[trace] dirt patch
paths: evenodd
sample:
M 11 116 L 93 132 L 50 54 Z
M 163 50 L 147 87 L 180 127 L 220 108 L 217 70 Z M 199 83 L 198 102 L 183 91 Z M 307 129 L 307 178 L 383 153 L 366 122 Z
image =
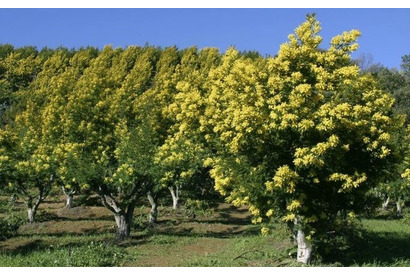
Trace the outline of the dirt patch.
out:
M 155 232 L 158 234 L 170 235 L 181 236 L 189 236 L 210 237 L 214 237 L 225 238 L 230 237 L 241 234 L 247 230 L 247 225 L 233 225 L 218 223 L 194 222 L 184 222 L 173 222 L 160 223 L 155 226 Z
M 20 235 L 30 235 L 34 234 L 39 235 L 65 235 L 92 234 L 96 234 L 108 232 L 115 232 L 115 225 L 114 221 L 104 221 L 82 220 L 77 221 L 50 221 L 24 225 L 19 228 L 18 233 Z
M 86 219 L 91 220 L 95 219 L 96 220 L 114 220 L 113 215 L 109 210 L 103 207 L 94 207 L 84 206 L 80 206 L 78 207 L 74 207 L 69 209 L 65 208 L 62 208 L 55 212 L 60 218 L 64 218 L 74 220 L 81 220 Z
M 43 242 L 40 238 L 32 238 L 28 239 L 22 238 L 14 238 L 6 241 L 2 243 L 1 244 L 0 248 L 2 252 L 9 252 L 20 253 L 26 251 L 37 249 L 41 246 L 42 246 Z
M 198 238 L 196 243 L 182 244 L 177 242 L 168 244 L 163 244 L 153 245 L 148 243 L 140 246 L 138 250 L 142 252 L 139 256 L 137 261 L 128 262 L 123 265 L 125 266 L 133 266 L 156 267 L 160 267 L 181 266 L 185 262 L 194 257 L 198 257 L 209 256 L 225 249 L 228 241 L 223 239 L 207 238 Z
M 201 238 L 198 243 L 187 245 L 183 247 L 183 251 L 188 255 L 203 256 L 207 256 L 210 254 L 223 250 L 226 246 L 226 241 L 221 239 L 205 238 Z

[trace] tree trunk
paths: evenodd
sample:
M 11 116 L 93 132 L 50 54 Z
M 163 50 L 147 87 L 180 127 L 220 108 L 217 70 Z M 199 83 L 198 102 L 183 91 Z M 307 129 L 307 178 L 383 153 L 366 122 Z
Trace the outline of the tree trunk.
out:
M 175 191 L 173 187 L 169 187 L 170 192 L 172 196 L 173 202 L 173 209 L 176 210 L 178 206 L 179 197 L 178 190 L 178 186 L 176 186 L 175 189 Z
M 126 212 L 122 211 L 119 212 L 114 214 L 115 219 L 117 226 L 117 238 L 120 242 L 121 241 L 130 237 L 130 232 L 133 221 L 133 219 L 134 205 L 130 205 L 127 210 Z
M 69 209 L 73 207 L 73 199 L 74 195 L 76 192 L 77 191 L 70 190 L 68 191 L 63 185 L 62 187 L 63 193 L 64 193 L 66 197 L 65 208 Z
M 105 189 L 100 186 L 99 185 L 98 192 L 102 201 L 103 205 L 113 213 L 114 213 L 114 217 L 116 222 L 117 228 L 117 241 L 121 241 L 129 237 L 130 237 L 130 231 L 132 226 L 134 209 L 136 204 L 136 200 L 132 200 L 126 204 L 122 205 L 115 200 Z
M 68 194 L 67 193 L 66 198 L 65 208 L 69 209 L 73 207 L 73 196 L 72 194 Z
M 14 194 L 13 193 L 10 197 L 10 205 L 13 206 L 15 205 L 17 196 Z
M 300 263 L 308 264 L 310 261 L 312 254 L 312 246 L 306 239 L 305 233 L 300 229 L 299 229 L 297 233 L 297 242 L 298 246 L 297 253 L 297 262 L 302 262 Z
M 297 249 L 297 262 L 300 262 L 304 264 L 308 264 L 310 262 L 313 250 L 312 244 L 306 239 L 305 233 L 301 227 L 300 221 L 297 217 L 295 220 L 295 225 L 298 226 L 296 239 L 298 248 Z
M 131 226 L 132 221 L 129 220 L 129 216 L 128 218 L 127 215 L 123 214 L 116 214 L 114 215 L 117 226 L 117 238 L 120 242 L 121 241 L 129 237 L 130 236 L 130 232 Z
M 382 207 L 383 210 L 386 210 L 389 203 L 390 198 L 388 196 L 385 202 L 383 202 Z
M 157 205 L 157 200 L 156 196 L 152 196 L 151 192 L 148 192 L 147 196 L 149 201 L 151 205 L 151 209 L 149 217 L 149 222 L 151 225 L 156 223 L 157 221 L 158 212 Z
M 28 223 L 34 223 L 36 213 L 39 206 L 41 202 L 41 199 L 39 198 L 38 197 L 36 201 L 33 205 L 33 199 L 31 198 L 29 198 L 27 203 Z
M 32 208 L 28 207 L 28 223 L 34 223 L 35 213 Z
M 396 202 L 396 215 L 400 217 L 402 216 L 402 210 L 401 201 L 399 198 Z

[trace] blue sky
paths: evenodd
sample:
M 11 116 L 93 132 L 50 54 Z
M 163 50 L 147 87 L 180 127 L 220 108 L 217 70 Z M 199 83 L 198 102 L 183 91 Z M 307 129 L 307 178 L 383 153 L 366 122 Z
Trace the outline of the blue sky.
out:
M 363 33 L 359 41 L 360 49 L 352 56 L 355 58 L 361 55 L 372 55 L 374 63 L 381 63 L 388 67 L 399 67 L 403 55 L 410 54 L 410 9 L 291 9 L 275 8 L 273 9 L 0 9 L 0 44 L 9 43 L 17 47 L 31 45 L 40 48 L 47 46 L 53 48 L 60 46 L 76 47 L 92 45 L 101 48 L 109 43 L 116 47 L 125 47 L 129 45 L 142 45 L 147 44 L 164 47 L 175 45 L 182 48 L 196 45 L 200 48 L 207 47 L 218 47 L 222 52 L 232 45 L 241 50 L 257 50 L 263 55 L 267 54 L 272 55 L 276 54 L 281 44 L 287 41 L 287 36 L 304 20 L 307 13 L 315 12 L 322 26 L 323 48 L 327 48 L 331 37 L 351 29 L 358 29 Z

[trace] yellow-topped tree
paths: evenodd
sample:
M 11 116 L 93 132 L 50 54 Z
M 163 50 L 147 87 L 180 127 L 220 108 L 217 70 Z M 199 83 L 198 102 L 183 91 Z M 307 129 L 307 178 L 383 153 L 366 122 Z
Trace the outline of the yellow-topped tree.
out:
M 374 79 L 367 75 L 360 74 L 359 69 L 351 59 L 350 54 L 359 47 L 356 41 L 360 34 L 356 29 L 333 38 L 329 49 L 325 50 L 319 47 L 323 39 L 319 35 L 321 28 L 314 15 L 308 15 L 307 20 L 296 29 L 294 34 L 289 35 L 289 41 L 281 46 L 277 56 L 263 60 L 241 57 L 235 49 L 228 50 L 223 57 L 221 65 L 210 72 L 210 83 L 206 109 L 202 115 L 204 135 L 215 144 L 216 153 L 205 163 L 212 168 L 211 173 L 218 191 L 236 204 L 249 204 L 257 222 L 275 217 L 287 222 L 294 231 L 298 246 L 298 261 L 306 263 L 310 260 L 314 242 L 322 234 L 334 229 L 337 217 L 343 220 L 351 219 L 355 213 L 365 208 L 366 192 L 376 185 L 381 176 L 382 169 L 392 161 L 391 135 L 402 123 L 392 115 L 393 97 L 378 89 Z M 267 234 L 267 228 L 263 228 L 263 233 Z

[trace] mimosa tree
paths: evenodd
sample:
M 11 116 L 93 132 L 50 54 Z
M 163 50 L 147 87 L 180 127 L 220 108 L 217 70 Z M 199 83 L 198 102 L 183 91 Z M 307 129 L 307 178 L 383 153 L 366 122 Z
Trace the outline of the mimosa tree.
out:
M 254 216 L 254 223 L 276 217 L 287 223 L 294 231 L 298 246 L 297 260 L 306 264 L 311 259 L 314 241 L 334 228 L 338 219 L 347 220 L 366 208 L 366 192 L 377 184 L 380 179 L 383 168 L 395 159 L 390 158 L 393 149 L 390 145 L 391 135 L 401 124 L 392 115 L 393 98 L 377 88 L 376 82 L 369 76 L 359 74 L 359 68 L 351 62 L 350 54 L 359 47 L 356 41 L 360 34 L 356 29 L 333 38 L 329 49 L 323 50 L 319 46 L 323 39 L 318 35 L 321 28 L 315 16 L 309 15 L 304 23 L 295 29 L 295 34 L 289 35 L 289 42 L 281 46 L 277 56 L 263 60 L 240 57 L 236 50 L 230 49 L 223 57 L 222 65 L 210 72 L 211 85 L 206 109 L 201 123 L 207 137 L 215 143 L 217 153 L 207 160 L 205 164 L 212 168 L 211 174 L 215 180 L 216 189 L 236 205 L 248 204 Z M 269 228 L 264 228 L 262 233 L 267 233 Z

